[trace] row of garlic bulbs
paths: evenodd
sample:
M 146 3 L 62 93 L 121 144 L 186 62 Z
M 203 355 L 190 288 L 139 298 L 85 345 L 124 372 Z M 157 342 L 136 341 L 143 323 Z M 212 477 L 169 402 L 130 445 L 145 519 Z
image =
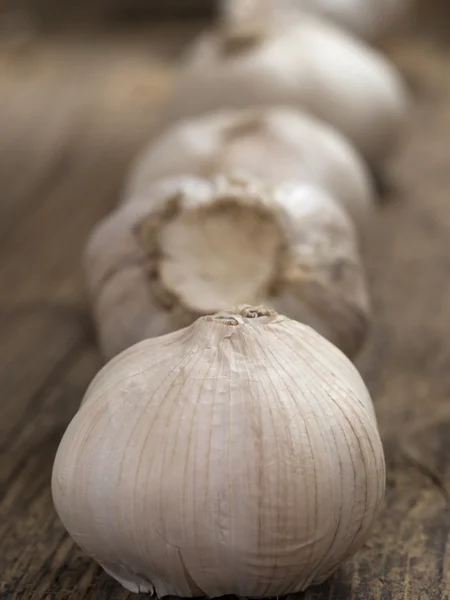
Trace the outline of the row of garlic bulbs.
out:
M 358 237 L 354 223 L 361 228 L 370 217 L 374 202 L 370 179 L 364 164 L 349 143 L 334 130 L 307 115 L 285 108 L 220 112 L 176 125 L 145 151 L 130 176 L 124 203 L 98 227 L 89 244 L 86 263 L 89 284 L 103 353 L 109 358 L 140 340 L 184 327 L 200 316 L 245 303 L 270 305 L 278 311 L 312 326 L 350 356 L 355 354 L 364 340 L 369 320 L 369 303 L 359 253 Z
M 306 14 L 282 10 L 271 0 L 228 0 L 226 16 L 220 26 L 193 43 L 165 115 L 168 128 L 139 158 L 129 178 L 125 202 L 95 231 L 87 252 L 88 279 L 104 355 L 109 358 L 147 336 L 162 335 L 192 322 L 195 318 L 243 303 L 266 304 L 312 326 L 351 357 L 362 347 L 369 321 L 369 306 L 359 254 L 358 230 L 368 221 L 374 203 L 373 173 L 382 174 L 401 134 L 406 119 L 408 98 L 398 73 L 382 56 L 335 28 Z M 238 219 L 242 237 L 248 234 L 248 228 L 259 220 L 257 205 L 271 204 L 273 228 L 280 219 L 291 224 L 272 236 L 258 262 L 267 266 L 265 276 L 249 258 L 265 245 L 262 229 L 253 253 L 240 249 L 249 260 L 240 273 L 231 257 L 239 255 L 234 219 Z M 180 198 L 173 231 L 196 240 L 190 250 L 191 257 L 170 246 L 160 227 L 167 227 L 167 219 L 160 225 L 151 250 L 136 232 L 146 220 L 154 221 L 172 204 L 174 195 Z M 193 215 L 192 195 L 203 198 L 202 212 L 215 213 L 208 229 L 222 227 L 222 233 L 215 237 L 215 260 L 203 261 L 202 241 L 188 215 Z M 227 194 L 238 195 L 239 210 L 222 212 L 222 219 L 216 209 Z M 311 199 L 293 210 L 292 192 L 285 193 L 285 182 L 296 181 L 298 193 Z M 252 190 L 244 194 L 222 174 L 241 177 L 241 185 Z M 240 218 L 251 211 L 255 210 L 252 221 Z M 278 271 L 275 285 L 268 265 Z M 224 294 L 225 281 L 235 293 Z M 189 260 L 203 263 L 196 268 Z
M 364 340 L 369 318 L 369 304 L 359 252 L 360 234 L 373 211 L 374 195 L 371 171 L 380 171 L 401 130 L 407 100 L 398 75 L 379 55 L 329 25 L 298 11 L 296 19 L 272 0 L 228 0 L 223 23 L 195 43 L 180 77 L 166 120 L 178 120 L 145 150 L 131 171 L 123 202 L 94 232 L 87 251 L 86 269 L 103 354 L 111 359 L 92 382 L 58 449 L 51 482 L 57 512 L 75 542 L 128 590 L 166 596 L 281 596 L 323 581 L 364 543 L 382 503 L 385 484 L 384 456 L 372 402 L 360 375 L 342 351 L 353 357 Z
M 384 169 L 394 150 L 403 127 L 408 104 L 408 99 L 403 83 L 396 70 L 379 52 L 327 22 L 307 13 L 283 9 L 283 1 L 271 0 L 226 0 L 225 18 L 219 27 L 200 36 L 189 50 L 166 112 L 166 123 L 202 115 L 222 107 L 239 108 L 258 106 L 286 105 L 304 110 L 338 130 L 352 143 L 375 171 Z M 375 4 L 378 0 L 361 0 L 361 4 Z

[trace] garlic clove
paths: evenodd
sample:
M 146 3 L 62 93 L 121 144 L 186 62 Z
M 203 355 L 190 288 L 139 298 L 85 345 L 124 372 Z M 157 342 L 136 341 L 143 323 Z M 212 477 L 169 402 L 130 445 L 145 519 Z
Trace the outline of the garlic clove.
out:
M 138 157 L 131 171 L 124 197 L 128 201 L 146 194 L 148 188 L 158 179 L 190 173 L 197 176 L 208 177 L 220 174 L 239 173 L 248 175 L 270 183 L 277 183 L 292 180 L 319 186 L 335 198 L 347 211 L 361 230 L 369 222 L 373 212 L 374 194 L 367 169 L 357 152 L 341 134 L 324 123 L 303 112 L 283 107 L 269 107 L 262 109 L 249 109 L 222 111 L 176 124 L 149 145 Z
M 352 142 L 374 169 L 382 170 L 394 151 L 405 124 L 409 102 L 405 87 L 396 69 L 379 53 L 335 27 L 306 14 L 299 16 L 277 14 L 268 23 L 262 37 L 250 44 L 230 50 L 229 44 L 224 44 L 228 32 L 218 29 L 200 36 L 188 52 L 167 111 L 167 122 L 183 119 L 226 108 L 246 108 L 253 106 L 285 105 L 304 109 L 339 130 Z
M 103 352 L 107 358 L 146 337 L 157 336 L 184 327 L 199 317 L 242 303 L 265 303 L 284 311 L 291 317 L 312 325 L 351 357 L 360 349 L 368 330 L 369 305 L 355 231 L 347 216 L 326 193 L 313 187 L 291 183 L 267 186 L 254 179 L 221 176 L 211 181 L 193 178 L 177 178 L 156 183 L 141 199 L 122 206 L 93 232 L 86 254 L 87 279 Z
M 381 506 L 385 485 L 384 455 L 370 396 L 357 370 L 343 354 L 312 329 L 262 307 L 248 307 L 201 318 L 187 328 L 159 338 L 148 339 L 126 350 L 103 368 L 90 385 L 81 407 L 64 434 L 57 452 L 52 475 L 52 493 L 57 512 L 74 541 L 128 589 L 164 595 L 218 597 L 228 594 L 250 597 L 280 596 L 306 589 L 310 584 L 322 581 L 365 542 Z

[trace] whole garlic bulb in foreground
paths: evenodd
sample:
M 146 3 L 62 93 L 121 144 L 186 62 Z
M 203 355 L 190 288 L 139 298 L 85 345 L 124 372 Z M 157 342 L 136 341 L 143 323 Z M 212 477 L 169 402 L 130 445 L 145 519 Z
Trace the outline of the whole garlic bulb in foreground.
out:
M 236 38 L 235 32 L 225 27 L 200 36 L 189 52 L 174 90 L 167 112 L 167 121 L 177 120 L 210 112 L 223 108 L 246 108 L 250 106 L 285 105 L 304 109 L 338 129 L 354 144 L 374 169 L 382 169 L 394 150 L 403 127 L 408 103 L 405 89 L 397 71 L 383 56 L 339 29 L 308 15 L 298 15 L 275 11 L 258 37 L 251 29 L 247 39 Z
M 163 180 L 147 190 L 147 194 L 121 207 L 97 227 L 89 243 L 86 256 L 86 270 L 102 351 L 108 358 L 143 339 L 164 334 L 188 325 L 198 317 L 244 303 L 265 303 L 289 316 L 312 326 L 351 357 L 358 351 L 367 333 L 369 309 L 363 270 L 360 261 L 355 230 L 345 213 L 325 192 L 307 185 L 283 184 L 274 187 L 263 185 L 257 180 L 222 177 L 210 181 L 191 177 Z
M 242 307 L 239 311 L 201 318 L 186 329 L 141 342 L 114 359 L 96 376 L 59 446 L 53 469 L 52 486 L 54 502 L 61 520 L 77 544 L 128 590 L 166 595 L 215 597 L 232 594 L 242 597 L 284 596 L 323 581 L 365 542 L 382 502 L 385 485 L 384 456 L 371 399 L 359 374 L 345 356 L 312 329 L 263 308 Z
M 271 183 L 294 180 L 319 186 L 328 192 L 344 207 L 360 227 L 368 221 L 374 204 L 374 194 L 369 174 L 363 161 L 353 147 L 341 134 L 324 123 L 303 112 L 283 107 L 267 107 L 260 109 L 249 109 L 222 111 L 179 123 L 170 128 L 142 152 L 131 171 L 125 196 L 132 199 L 137 195 L 144 195 L 154 181 L 168 176 L 189 174 L 207 177 L 218 174 L 243 173 Z

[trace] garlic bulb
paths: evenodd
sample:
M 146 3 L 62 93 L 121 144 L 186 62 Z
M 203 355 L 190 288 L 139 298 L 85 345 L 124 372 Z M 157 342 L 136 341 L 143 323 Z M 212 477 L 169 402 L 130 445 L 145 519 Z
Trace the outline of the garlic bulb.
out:
M 165 177 L 188 174 L 208 177 L 222 173 L 248 174 L 264 181 L 272 183 L 295 180 L 321 187 L 340 202 L 360 227 L 368 221 L 374 204 L 374 195 L 369 173 L 359 155 L 342 135 L 324 123 L 300 111 L 281 107 L 269 107 L 262 109 L 249 109 L 222 111 L 176 124 L 154 142 L 139 156 L 131 173 L 125 197 L 129 199 L 145 194 L 150 185 L 155 181 Z
M 397 26 L 405 20 L 412 4 L 411 0 L 284 0 L 280 3 L 285 6 L 286 10 L 299 10 L 315 14 L 328 20 L 362 38 L 372 42 L 395 30 Z M 228 6 L 243 0 L 223 0 L 222 5 L 225 19 L 228 15 Z M 260 19 L 264 18 L 264 12 L 262 12 Z
M 325 579 L 364 543 L 382 502 L 385 485 L 384 456 L 371 399 L 358 372 L 343 354 L 310 328 L 263 308 L 242 307 L 239 311 L 204 317 L 185 329 L 136 344 L 105 366 L 90 385 L 81 407 L 62 438 L 53 467 L 52 492 L 58 515 L 77 544 L 128 590 L 166 595 L 215 597 L 232 594 L 242 597 L 280 596 L 302 590 Z
M 246 108 L 251 106 L 286 105 L 304 109 L 338 129 L 353 143 L 375 169 L 382 169 L 395 148 L 404 123 L 408 103 L 405 88 L 396 70 L 382 55 L 328 23 L 319 21 L 310 15 L 299 15 L 274 10 L 273 18 L 267 17 L 265 26 L 258 37 L 250 27 L 247 39 L 244 25 L 237 30 L 231 26 L 201 35 L 190 50 L 174 90 L 167 114 L 167 121 L 200 115 L 223 108 Z M 251 24 L 251 14 L 246 20 Z
M 334 0 L 290 0 L 290 4 L 302 10 L 310 11 L 334 22 L 338 25 L 367 40 L 374 41 L 386 35 L 405 19 L 411 6 L 411 0 L 342 0 L 338 2 Z
M 95 229 L 85 256 L 87 277 L 103 353 L 108 358 L 142 339 L 161 335 L 188 325 L 200 316 L 245 303 L 265 303 L 289 316 L 312 326 L 351 357 L 358 351 L 367 333 L 369 309 L 363 271 L 360 261 L 354 228 L 344 212 L 326 193 L 311 186 L 285 183 L 272 187 L 248 178 L 218 177 L 212 181 L 186 177 L 165 180 L 155 184 L 139 199 L 122 206 Z

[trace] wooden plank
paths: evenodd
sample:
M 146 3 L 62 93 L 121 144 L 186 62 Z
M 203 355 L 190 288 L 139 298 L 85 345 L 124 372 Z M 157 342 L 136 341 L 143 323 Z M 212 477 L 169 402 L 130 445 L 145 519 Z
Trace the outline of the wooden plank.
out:
M 99 159 L 111 173 L 104 185 L 120 184 L 127 164 L 137 145 L 145 140 L 152 129 L 168 85 L 167 46 L 163 31 L 152 37 L 154 50 L 149 56 L 148 47 L 143 43 L 130 47 L 127 38 L 112 41 L 107 39 L 99 46 L 97 39 L 67 40 L 58 44 L 38 40 L 32 50 L 23 55 L 11 54 L 6 46 L 0 54 L 0 85 L 2 92 L 0 99 L 0 156 L 0 179 L 3 183 L 0 207 L 0 240 L 21 218 L 26 221 L 40 200 L 52 195 L 53 189 L 62 194 L 61 188 L 73 190 L 72 179 L 80 179 L 79 188 L 91 189 L 90 176 L 103 181 L 95 172 Z M 105 150 L 110 147 L 121 149 L 109 154 L 107 161 L 101 160 Z M 20 172 L 26 173 L 26 177 L 17 177 Z M 122 54 L 123 45 L 128 49 Z
M 73 351 L 87 338 L 92 339 L 92 333 L 88 319 L 77 307 L 46 303 L 24 305 L 9 311 L 4 311 L 0 316 L 0 327 L 3 342 L 0 352 L 0 362 L 2 366 L 0 373 L 0 383 L 4 400 L 2 408 L 2 419 L 0 423 L 0 450 L 13 450 L 20 441 L 23 430 L 33 423 L 41 402 L 45 400 L 47 388 L 52 385 L 54 378 L 64 371 L 67 361 L 71 359 Z
M 53 511 L 49 486 L 53 458 L 60 438 L 100 362 L 84 295 L 80 259 L 88 231 L 116 203 L 130 158 L 153 129 L 170 83 L 174 56 L 193 31 L 175 29 L 136 40 L 126 36 L 79 42 L 62 37 L 57 41 L 33 40 L 31 50 L 13 57 L 0 49 L 0 76 L 3 97 L 0 101 L 0 154 L 7 161 L 0 166 L 0 340 L 0 600 L 132 599 L 71 543 Z M 450 75 L 448 71 L 449 51 L 428 40 L 415 38 L 398 44 L 389 51 L 411 81 L 417 94 L 417 104 L 394 173 L 396 192 L 392 202 L 383 207 L 366 237 L 365 257 L 376 317 L 372 337 L 358 363 L 374 397 L 388 463 L 388 488 L 385 508 L 367 545 L 326 584 L 305 594 L 305 599 L 444 600 L 450 598 L 449 506 L 450 481 L 449 336 L 450 311 L 449 204 Z

